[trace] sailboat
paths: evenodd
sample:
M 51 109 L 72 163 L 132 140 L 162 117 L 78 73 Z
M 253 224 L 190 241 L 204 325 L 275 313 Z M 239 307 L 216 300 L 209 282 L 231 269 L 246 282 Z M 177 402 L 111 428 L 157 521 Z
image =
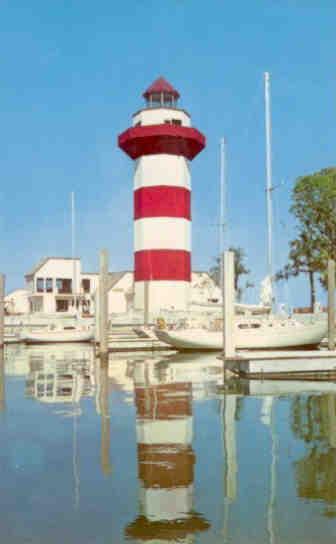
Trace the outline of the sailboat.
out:
M 77 304 L 78 302 L 76 292 L 77 287 L 76 280 L 75 240 L 75 201 L 74 192 L 71 192 L 71 228 L 72 250 L 73 272 L 72 284 L 73 296 L 73 301 L 75 316 L 75 326 L 66 326 L 59 323 L 52 323 L 45 329 L 25 333 L 21 338 L 25 343 L 30 344 L 59 343 L 67 343 L 90 342 L 94 337 L 94 331 L 90 324 L 88 325 L 83 319 L 82 323 L 79 318 Z
M 237 317 L 234 325 L 235 343 L 236 349 L 280 349 L 305 347 L 310 348 L 318 346 L 327 333 L 327 323 L 321 320 L 309 323 L 303 322 L 290 318 L 280 318 L 271 314 L 267 319 L 261 320 Z M 155 333 L 160 340 L 180 350 L 223 350 L 223 332 L 222 327 L 211 326 L 194 328 L 179 328 L 178 324 L 169 329 L 161 319 Z M 272 194 L 273 190 L 272 179 L 271 136 L 270 79 L 269 73 L 265 72 L 265 122 L 266 144 L 266 180 L 268 241 L 267 246 L 268 268 L 268 282 L 269 300 L 272 307 L 274 306 L 273 285 L 272 240 Z M 221 194 L 223 202 L 225 197 L 222 187 L 223 169 L 221 167 Z M 221 240 L 225 236 L 221 231 Z M 220 205 L 224 210 L 224 203 Z M 222 141 L 222 151 L 224 146 Z

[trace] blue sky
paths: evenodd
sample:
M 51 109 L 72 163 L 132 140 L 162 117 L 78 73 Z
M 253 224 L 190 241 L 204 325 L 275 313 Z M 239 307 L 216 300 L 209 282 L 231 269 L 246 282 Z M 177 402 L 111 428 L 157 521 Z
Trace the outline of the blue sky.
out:
M 218 250 L 218 217 L 219 139 L 224 134 L 228 142 L 229 241 L 245 249 L 252 279 L 257 283 L 266 273 L 266 220 L 265 199 L 263 71 L 270 71 L 272 80 L 273 149 L 274 184 L 284 183 L 275 192 L 275 260 L 277 268 L 285 261 L 288 241 L 294 234 L 294 224 L 288 213 L 290 191 L 296 176 L 336 164 L 335 91 L 335 35 L 336 5 L 333 0 L 220 0 L 134 0 L 130 2 L 90 1 L 1 0 L 0 35 L 1 58 L 0 113 L 0 136 L 2 263 L 9 289 L 23 285 L 23 276 L 37 260 L 46 255 L 71 255 L 70 191 L 75 191 L 77 214 L 77 252 L 82 258 L 85 271 L 98 269 L 98 250 L 106 246 L 110 252 L 111 269 L 118 270 L 132 267 L 133 228 L 132 219 L 132 163 L 116 146 L 117 135 L 130 125 L 132 113 L 142 105 L 141 92 L 159 75 L 165 76 L 181 93 L 181 104 L 191 113 L 193 122 L 207 137 L 207 148 L 192 164 L 193 200 L 193 269 L 209 269 Z M 305 280 L 290 282 L 287 295 L 291 304 L 308 303 L 308 291 Z M 281 287 L 279 299 L 286 295 Z M 251 289 L 249 300 L 257 294 Z

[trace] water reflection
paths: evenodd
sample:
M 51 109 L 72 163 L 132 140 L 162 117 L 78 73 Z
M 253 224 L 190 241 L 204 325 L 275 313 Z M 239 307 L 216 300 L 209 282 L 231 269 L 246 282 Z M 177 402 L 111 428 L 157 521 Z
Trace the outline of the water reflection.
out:
M 104 475 L 109 476 L 112 470 L 110 460 L 110 421 L 109 398 L 109 363 L 108 358 L 96 359 L 92 347 L 85 345 L 78 346 L 74 345 L 55 346 L 31 346 L 27 348 L 26 353 L 28 364 L 28 373 L 25 390 L 26 397 L 35 399 L 40 402 L 55 405 L 61 404 L 66 405 L 67 409 L 58 409 L 56 413 L 61 416 L 73 418 L 73 470 L 75 482 L 76 505 L 79 501 L 79 481 L 78 442 L 77 438 L 78 432 L 78 416 L 82 415 L 80 400 L 86 398 L 95 398 L 96 413 L 100 416 L 101 424 L 101 439 L 100 450 L 101 468 Z
M 0 465 L 4 492 L 0 496 L 0 539 L 11 544 L 27 540 L 57 542 L 66 540 L 70 530 L 72 543 L 139 541 L 164 542 L 254 543 L 297 542 L 317 541 L 325 543 L 334 541 L 336 502 L 336 383 L 224 380 L 222 364 L 213 354 L 157 356 L 114 354 L 107 360 L 96 359 L 92 347 L 84 346 L 11 346 L 5 349 L 5 364 L 0 354 L 0 412 L 6 410 L 6 418 L 0 418 Z M 53 526 L 44 521 L 53 518 Z M 11 530 L 17 537 L 10 538 Z
M 101 417 L 101 465 L 102 471 L 105 476 L 109 476 L 112 471 L 110 459 L 110 420 L 109 397 L 109 362 L 108 357 L 102 356 L 100 360 L 97 361 L 97 368 L 99 372 L 99 376 L 97 380 L 98 385 L 97 396 L 98 401 L 97 410 Z
M 5 390 L 5 381 L 4 360 L 4 349 L 0 347 L 0 412 L 4 412 L 5 410 L 6 405 Z
M 296 397 L 292 402 L 291 423 L 293 433 L 305 443 L 306 447 L 305 455 L 294 464 L 295 475 L 297 484 L 297 492 L 299 497 L 325 503 L 324 515 L 328 517 L 336 517 L 336 395 L 328 394 L 318 396 L 310 395 L 304 398 Z
M 140 513 L 136 520 L 126 527 L 125 536 L 143 541 L 159 540 L 163 542 L 175 541 L 182 542 L 193 542 L 193 534 L 208 530 L 211 524 L 193 509 L 194 466 L 196 459 L 192 446 L 192 383 L 183 376 L 181 379 L 181 368 L 175 368 L 180 375 L 180 379 L 177 379 L 172 361 L 156 365 L 150 361 L 137 363 L 134 370 L 134 378 L 136 415 L 138 475 L 140 488 L 139 497 L 139 507 Z
M 39 402 L 55 404 L 59 403 L 77 405 L 82 397 L 90 397 L 94 396 L 95 389 L 94 374 L 94 356 L 92 348 L 84 345 L 80 347 L 55 345 L 53 346 L 32 346 L 27 348 L 27 356 L 29 373 L 26 382 L 26 397 L 38 400 Z

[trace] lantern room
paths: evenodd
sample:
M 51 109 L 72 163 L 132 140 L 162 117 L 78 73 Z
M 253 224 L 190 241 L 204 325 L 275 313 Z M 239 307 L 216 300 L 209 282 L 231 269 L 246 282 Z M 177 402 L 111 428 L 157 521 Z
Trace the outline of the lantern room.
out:
M 147 90 L 143 94 L 144 99 L 145 97 L 147 107 L 150 108 L 167 107 L 171 107 L 176 108 L 179 96 L 179 92 L 167 81 L 162 77 L 160 77 L 154 81 Z

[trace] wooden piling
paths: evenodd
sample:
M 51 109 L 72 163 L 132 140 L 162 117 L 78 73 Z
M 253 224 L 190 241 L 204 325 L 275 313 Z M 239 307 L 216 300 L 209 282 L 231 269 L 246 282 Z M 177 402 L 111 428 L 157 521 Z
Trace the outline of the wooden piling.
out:
M 4 327 L 5 323 L 4 323 L 5 297 L 5 276 L 2 274 L 0 274 L 0 349 L 3 348 L 4 344 Z
M 231 251 L 224 251 L 223 268 L 223 350 L 224 358 L 231 358 L 235 356 L 235 344 L 234 321 L 234 300 L 235 296 L 234 289 L 234 253 Z
M 108 354 L 100 354 L 100 393 L 99 398 L 101 421 L 101 465 L 102 471 L 105 476 L 109 476 L 112 472 L 110 458 L 110 413 L 109 406 L 108 369 L 109 363 L 108 358 Z
M 107 294 L 108 272 L 108 251 L 104 248 L 100 253 L 100 263 L 99 286 L 99 306 L 98 310 L 99 312 L 98 316 L 99 322 L 99 332 L 100 354 L 104 355 L 108 353 L 108 303 L 107 299 L 108 293 Z
M 335 350 L 335 261 L 330 259 L 328 262 L 328 349 L 331 351 Z

